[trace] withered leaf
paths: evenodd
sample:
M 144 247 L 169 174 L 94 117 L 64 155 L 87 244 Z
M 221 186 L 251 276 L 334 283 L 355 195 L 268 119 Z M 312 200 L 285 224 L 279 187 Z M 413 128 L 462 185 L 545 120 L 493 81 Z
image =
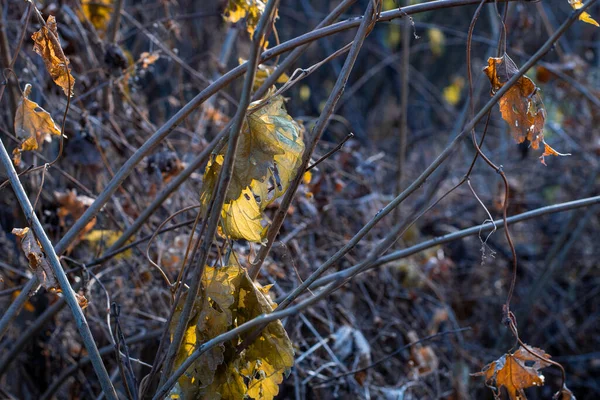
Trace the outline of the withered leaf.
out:
M 254 103 L 249 110 L 249 114 L 243 126 L 236 154 L 236 159 L 230 184 L 226 196 L 222 214 L 221 233 L 233 239 L 243 239 L 255 242 L 261 242 L 266 232 L 266 223 L 263 225 L 263 210 L 285 192 L 296 175 L 304 148 L 302 137 L 302 128 L 286 113 L 282 96 L 275 96 L 265 104 Z M 206 207 L 217 184 L 219 172 L 223 164 L 226 147 L 209 161 L 205 171 L 201 202 Z
M 538 370 L 551 365 L 546 360 L 551 357 L 541 349 L 530 347 L 525 348 L 521 345 L 516 352 L 511 354 L 509 353 L 504 355 L 497 360 L 489 364 L 480 373 L 472 374 L 475 376 L 484 376 L 486 380 L 486 384 L 498 391 L 503 387 L 507 390 L 510 400 L 527 400 L 524 389 L 535 386 L 542 386 L 544 383 L 544 377 Z
M 146 52 L 142 52 L 140 55 L 138 62 L 142 64 L 141 65 L 142 69 L 146 69 L 151 65 L 155 63 L 160 57 L 160 54 L 157 52 L 151 52 L 153 53 Z
M 46 25 L 32 35 L 34 42 L 34 51 L 41 56 L 48 72 L 56 84 L 61 87 L 66 95 L 72 97 L 74 93 L 73 90 L 75 80 L 71 74 L 69 65 L 69 61 L 66 57 L 59 41 L 57 29 L 57 24 L 54 16 L 50 15 L 47 20 Z
M 41 285 L 45 287 L 51 293 L 60 292 L 60 289 L 53 271 L 37 239 L 29 228 L 25 227 L 26 228 L 14 228 L 11 232 L 21 240 L 21 248 L 28 260 L 30 269 L 35 273 Z
M 538 149 L 541 143 L 547 146 L 544 140 L 544 126 L 546 115 L 543 103 L 537 87 L 532 80 L 525 76 L 521 76 L 515 84 L 499 99 L 499 107 L 503 118 L 508 124 L 513 137 L 518 144 L 528 140 L 534 149 Z M 518 72 L 518 68 L 509 55 L 505 54 L 501 57 L 488 57 L 488 66 L 483 69 L 490 81 L 492 88 L 492 94 L 496 93 L 509 80 Z M 545 165 L 544 156 L 551 155 L 568 155 L 555 152 L 546 152 L 539 158 Z
M 251 333 L 246 333 L 213 349 L 199 358 L 181 377 L 172 394 L 182 394 L 184 398 L 192 398 L 233 400 L 242 399 L 246 396 L 259 400 L 272 400 L 279 392 L 279 385 L 294 362 L 292 345 L 280 321 L 276 321 L 269 324 L 252 344 L 242 351 L 237 351 L 237 347 Z M 269 298 L 268 289 L 253 283 L 243 268 L 233 262 L 230 266 L 218 268 L 206 266 L 202 280 L 202 295 L 196 299 L 191 322 L 187 328 L 182 346 L 179 350 L 175 363 L 177 367 L 201 344 L 222 333 L 228 331 L 261 314 L 271 313 L 275 305 Z M 183 302 L 179 302 L 173 320 L 177 321 Z M 169 328 L 173 332 L 175 323 Z
M 21 153 L 24 151 L 31 151 L 39 148 L 42 142 L 51 141 L 51 135 L 61 136 L 61 129 L 54 121 L 49 113 L 35 102 L 28 99 L 31 91 L 31 85 L 26 83 L 23 93 L 23 95 L 17 107 L 15 115 L 14 124 L 15 135 L 22 140 L 20 147 L 13 150 L 13 160 L 15 165 L 19 165 L 21 160 Z

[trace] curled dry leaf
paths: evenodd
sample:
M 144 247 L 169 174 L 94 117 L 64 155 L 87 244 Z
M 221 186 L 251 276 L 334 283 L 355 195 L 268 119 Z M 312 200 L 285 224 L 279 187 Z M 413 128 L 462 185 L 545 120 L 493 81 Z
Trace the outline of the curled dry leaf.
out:
M 40 284 L 50 292 L 55 293 L 60 291 L 55 275 L 37 239 L 29 228 L 25 227 L 26 228 L 13 228 L 12 233 L 20 239 L 21 248 L 28 260 L 30 269 L 34 272 L 37 277 Z
M 538 149 L 540 144 L 544 144 L 545 152 L 540 158 L 541 162 L 545 165 L 544 156 L 551 155 L 559 155 L 564 156 L 570 154 L 561 154 L 545 143 L 543 131 L 546 115 L 543 103 L 537 87 L 529 77 L 523 76 L 500 98 L 499 106 L 503 119 L 508 123 L 512 136 L 519 144 L 527 140 L 531 143 L 531 147 Z M 505 54 L 501 57 L 489 57 L 488 66 L 483 69 L 490 81 L 492 88 L 492 94 L 496 93 L 500 88 L 518 72 L 518 68 L 509 55 Z
M 600 28 L 600 25 L 596 20 L 592 18 L 590 14 L 586 12 L 584 12 L 579 16 L 579 20 L 595 26 Z M 574 10 L 577 10 L 583 7 L 583 2 L 580 0 L 569 0 L 569 3 Z
M 46 25 L 32 35 L 34 42 L 34 51 L 42 57 L 47 70 L 56 84 L 61 87 L 67 96 L 73 96 L 73 88 L 75 80 L 71 74 L 68 60 L 65 55 L 59 41 L 55 17 L 51 15 L 47 20 Z
M 523 389 L 535 386 L 542 386 L 544 383 L 544 377 L 538 370 L 551 365 L 546 361 L 551 357 L 544 350 L 537 348 L 520 346 L 516 352 L 511 354 L 506 354 L 497 360 L 487 365 L 482 371 L 472 376 L 484 376 L 487 384 L 499 395 L 500 388 L 504 387 L 508 393 L 510 400 L 526 400 L 527 398 Z
M 61 136 L 61 130 L 51 117 L 51 115 L 36 103 L 28 98 L 31 91 L 31 85 L 27 83 L 24 89 L 22 98 L 17 107 L 15 115 L 14 124 L 15 135 L 22 140 L 20 147 L 13 150 L 13 160 L 15 165 L 19 165 L 21 160 L 21 153 L 24 151 L 30 151 L 38 149 L 42 142 L 51 141 L 51 135 Z

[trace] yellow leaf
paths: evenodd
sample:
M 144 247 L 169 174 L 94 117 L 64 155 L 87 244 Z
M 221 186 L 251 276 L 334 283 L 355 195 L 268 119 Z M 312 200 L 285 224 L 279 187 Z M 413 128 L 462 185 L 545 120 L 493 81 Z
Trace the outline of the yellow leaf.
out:
M 224 16 L 226 20 L 232 23 L 235 23 L 244 18 L 246 19 L 247 30 L 251 38 L 265 9 L 265 3 L 260 0 L 229 0 L 224 11 Z
M 248 387 L 247 395 L 256 400 L 271 400 L 279 393 L 279 385 L 283 380 L 283 374 L 279 371 L 275 370 L 269 363 L 265 361 L 258 360 L 255 362 L 250 362 L 248 368 L 242 372 L 246 376 L 251 377 Z
M 449 104 L 453 106 L 457 105 L 461 98 L 461 93 L 465 83 L 464 78 L 460 77 L 455 77 L 450 85 L 443 89 L 443 96 L 446 101 Z
M 441 56 L 444 50 L 445 42 L 445 35 L 440 29 L 436 28 L 432 28 L 428 30 L 428 34 L 430 46 L 430 48 L 434 56 L 437 57 Z
M 252 105 L 243 127 L 238 145 L 232 177 L 226 196 L 222 214 L 221 234 L 233 239 L 243 239 L 254 242 L 263 241 L 266 231 L 263 210 L 285 192 L 296 175 L 304 149 L 301 127 L 286 113 L 282 96 L 276 96 L 264 105 L 259 103 Z M 226 149 L 225 148 L 213 158 L 206 167 L 204 178 L 204 185 L 201 195 L 201 202 L 206 207 L 217 184 L 219 172 L 222 166 Z
M 584 12 L 579 16 L 579 20 L 595 26 L 600 28 L 600 25 L 596 20 L 592 18 L 590 14 L 586 12 Z M 574 10 L 577 10 L 583 7 L 583 2 L 580 0 L 569 0 L 569 3 Z
M 311 92 L 310 88 L 308 85 L 302 84 L 301 86 L 300 84 L 299 95 L 300 99 L 305 102 L 310 98 Z
M 69 62 L 64 53 L 59 41 L 57 29 L 57 24 L 54 16 L 50 15 L 47 20 L 46 25 L 42 27 L 39 31 L 33 33 L 32 38 L 34 41 L 34 51 L 41 56 L 48 72 L 56 84 L 61 87 L 67 96 L 73 96 L 73 88 L 75 80 L 70 72 Z
M 28 99 L 31 89 L 31 84 L 26 84 L 21 100 L 18 105 L 15 115 L 14 124 L 15 135 L 22 140 L 21 146 L 13 151 L 14 158 L 14 162 L 17 166 L 20 162 L 22 151 L 29 151 L 38 149 L 43 141 L 51 141 L 51 135 L 56 135 L 60 136 L 61 131 L 54 121 L 49 113 L 47 112 L 35 102 Z
M 255 399 L 270 400 L 278 393 L 280 384 L 294 362 L 292 345 L 280 321 L 276 321 L 269 324 L 252 344 L 241 352 L 236 349 L 252 332 L 247 332 L 213 349 L 196 360 L 179 380 L 177 389 L 171 393 L 185 399 L 192 398 L 199 398 L 207 400 L 236 400 L 250 397 Z M 244 269 L 235 263 L 229 266 L 217 268 L 206 266 L 202 279 L 202 294 L 196 299 L 193 310 L 192 319 L 186 330 L 185 337 L 176 357 L 175 366 L 179 366 L 199 345 L 224 332 L 228 331 L 261 314 L 270 313 L 275 305 L 268 296 L 268 288 L 253 283 Z M 172 334 L 185 300 L 185 294 L 176 308 L 170 330 Z
M 113 8 L 112 4 L 112 0 L 82 0 L 82 7 L 84 15 L 92 24 L 96 30 L 98 30 L 101 34 L 106 32 L 111 18 Z
M 305 171 L 303 175 L 303 179 L 302 180 L 305 185 L 311 184 L 310 183 L 312 179 L 312 173 L 309 171 Z

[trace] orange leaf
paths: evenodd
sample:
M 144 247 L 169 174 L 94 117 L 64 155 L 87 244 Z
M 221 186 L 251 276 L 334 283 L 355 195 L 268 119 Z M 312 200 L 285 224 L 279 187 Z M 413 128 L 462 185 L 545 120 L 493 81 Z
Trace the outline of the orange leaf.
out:
M 544 165 L 546 165 L 544 157 L 547 156 L 565 156 L 572 155 L 569 153 L 560 153 L 555 150 L 550 146 L 544 142 L 544 152 L 540 157 L 540 162 Z
M 41 56 L 48 71 L 55 83 L 61 87 L 67 96 L 73 96 L 73 88 L 75 80 L 70 72 L 69 61 L 64 54 L 58 38 L 57 25 L 55 17 L 51 15 L 47 20 L 46 25 L 32 35 L 34 42 L 34 51 Z
M 486 380 L 486 384 L 494 388 L 499 391 L 501 387 L 505 388 L 511 400 L 527 400 L 523 389 L 535 386 L 542 386 L 544 383 L 544 377 L 538 370 L 551 365 L 547 360 L 551 357 L 541 349 L 529 347 L 520 346 L 516 352 L 511 354 L 506 354 L 497 360 L 489 364 L 480 373 L 472 374 L 475 376 L 484 376 Z
M 511 132 L 515 140 L 519 143 L 529 140 L 534 149 L 538 149 L 540 141 L 543 141 L 543 130 L 545 119 L 545 112 L 541 98 L 537 92 L 537 87 L 528 77 L 522 76 L 501 98 L 499 102 L 500 109 L 503 119 L 509 124 Z M 499 58 L 489 57 L 488 65 L 484 70 L 492 85 L 493 94 L 502 87 L 518 70 L 515 64 L 507 54 Z

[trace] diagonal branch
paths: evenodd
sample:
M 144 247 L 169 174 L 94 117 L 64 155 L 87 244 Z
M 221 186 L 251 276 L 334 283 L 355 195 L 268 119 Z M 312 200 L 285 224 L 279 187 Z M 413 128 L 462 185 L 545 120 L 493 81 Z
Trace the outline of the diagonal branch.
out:
M 6 150 L 4 144 L 0 139 L 0 161 L 4 168 L 19 203 L 28 222 L 41 244 L 56 277 L 62 291 L 64 297 L 72 312 L 76 324 L 82 337 L 82 339 L 92 361 L 93 366 L 105 396 L 109 399 L 117 400 L 117 395 L 106 369 L 102 361 L 94 340 L 83 312 L 75 296 L 75 293 L 71 287 L 67 277 L 63 270 L 54 248 L 37 217 L 15 170 L 9 155 Z

